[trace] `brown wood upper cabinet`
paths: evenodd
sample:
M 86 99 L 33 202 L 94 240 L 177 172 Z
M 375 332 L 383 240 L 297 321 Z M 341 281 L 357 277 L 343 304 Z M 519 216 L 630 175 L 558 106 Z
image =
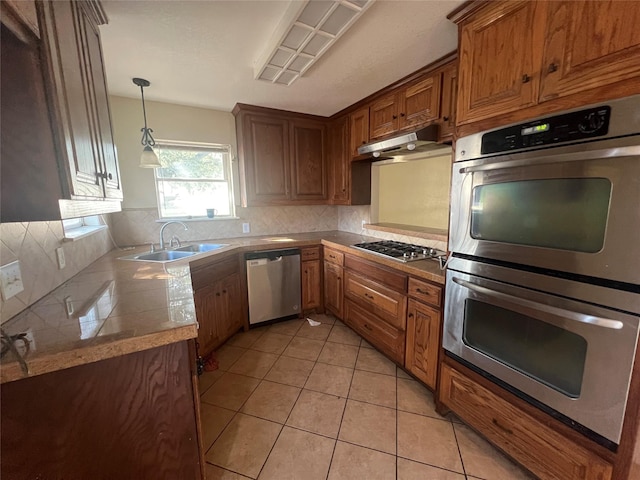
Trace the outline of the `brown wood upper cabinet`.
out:
M 640 73 L 640 30 L 636 27 L 640 20 L 640 5 L 633 1 L 609 1 L 593 2 L 581 0 L 548 2 L 514 1 L 487 2 L 481 6 L 471 5 L 471 11 L 459 10 L 450 16 L 460 27 L 459 63 L 459 96 L 456 122 L 461 125 L 514 112 L 506 121 L 522 119 L 602 100 L 640 92 L 638 77 Z M 522 110 L 560 97 L 570 97 L 559 104 L 547 104 L 545 108 Z M 573 95 L 592 90 L 593 96 Z M 607 87 L 615 84 L 616 90 Z
M 349 132 L 350 140 L 350 157 L 354 157 L 358 155 L 357 148 L 369 142 L 370 138 L 370 132 L 369 128 L 370 118 L 370 114 L 369 107 L 367 106 L 352 113 L 349 118 L 350 120 L 350 128 Z
M 2 221 L 25 221 L 48 220 L 119 211 L 122 197 L 119 168 L 113 139 L 107 87 L 98 26 L 107 22 L 106 17 L 99 2 L 87 0 L 81 1 L 38 2 L 39 28 L 42 40 L 25 39 L 32 51 L 16 49 L 6 52 L 3 45 L 3 92 L 2 115 L 9 115 L 16 121 L 2 123 L 3 145 L 5 139 L 15 139 L 2 152 L 3 169 L 2 182 L 3 197 Z M 32 142 L 32 128 L 27 118 L 38 117 L 36 136 L 46 141 L 47 146 L 29 147 L 19 145 Z M 35 95 L 29 101 L 16 104 L 9 99 L 23 95 L 28 91 Z M 45 180 L 51 184 L 42 188 L 43 180 L 38 178 L 46 175 Z M 11 66 L 5 75 L 4 61 Z
M 413 128 L 437 120 L 439 116 L 440 94 L 441 74 L 437 73 L 394 91 L 374 102 L 370 107 L 370 125 L 369 129 L 371 139 L 382 137 L 400 130 Z
M 328 172 L 326 160 L 326 122 L 323 118 L 264 108 L 238 104 L 233 111 L 236 118 L 236 126 L 240 164 L 241 190 L 243 206 L 294 205 L 326 203 L 328 196 Z

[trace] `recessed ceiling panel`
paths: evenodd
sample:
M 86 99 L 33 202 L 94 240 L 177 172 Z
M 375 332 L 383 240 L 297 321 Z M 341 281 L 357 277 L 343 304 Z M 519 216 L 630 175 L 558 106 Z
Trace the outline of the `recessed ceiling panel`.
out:
M 357 13 L 357 12 L 340 4 L 332 13 L 321 27 L 321 31 L 327 32 L 331 34 L 336 35 L 348 24 Z
M 309 2 L 300 15 L 298 21 L 312 27 L 316 27 L 324 17 L 335 2 L 322 0 L 315 0 Z
M 282 43 L 283 46 L 296 50 L 300 48 L 311 32 L 312 30 L 302 26 L 298 25 L 294 25 L 289 32 Z
M 309 55 L 315 56 L 330 42 L 331 38 L 318 34 L 316 34 L 307 44 L 303 49 L 302 52 Z
M 277 78 L 275 82 L 276 83 L 287 85 L 291 84 L 298 76 L 297 72 L 292 72 L 287 70 L 280 75 L 281 76 Z
M 299 73 L 300 72 L 304 70 L 313 59 L 312 57 L 300 56 L 298 56 L 288 67 L 289 70 L 294 71 Z
M 294 54 L 290 51 L 286 51 L 282 49 L 278 49 L 274 54 L 269 63 L 270 65 L 278 67 L 284 67 Z

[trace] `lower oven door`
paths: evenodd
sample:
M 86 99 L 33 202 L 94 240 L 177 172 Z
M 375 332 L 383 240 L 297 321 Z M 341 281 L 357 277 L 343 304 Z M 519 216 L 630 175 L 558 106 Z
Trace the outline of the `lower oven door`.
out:
M 619 444 L 638 335 L 638 317 L 587 303 L 448 269 L 446 281 L 445 326 L 443 345 L 446 350 L 544 405 L 578 423 L 615 444 Z M 522 279 L 526 272 L 513 272 L 514 278 Z

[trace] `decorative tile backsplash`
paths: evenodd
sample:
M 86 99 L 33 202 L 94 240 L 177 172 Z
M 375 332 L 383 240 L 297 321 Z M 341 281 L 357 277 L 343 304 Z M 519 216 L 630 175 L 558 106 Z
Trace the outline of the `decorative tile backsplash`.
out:
M 4 322 L 23 310 L 66 281 L 113 248 L 107 229 L 72 242 L 63 242 L 64 233 L 61 220 L 48 222 L 0 223 L 0 264 L 4 265 L 19 259 L 24 291 L 9 299 L 0 303 L 0 322 Z M 56 251 L 57 247 L 63 247 L 67 266 L 63 269 L 58 269 Z M 108 222 L 108 214 L 104 217 Z
M 170 225 L 165 232 L 165 240 L 169 241 L 172 235 L 176 235 L 182 241 L 192 241 L 209 240 L 249 236 L 270 235 L 305 232 L 338 230 L 338 207 L 334 206 L 319 205 L 314 206 L 253 207 L 245 208 L 237 207 L 236 215 L 238 219 L 227 220 L 221 219 L 184 222 L 188 228 L 186 232 L 181 225 Z M 162 223 L 158 221 L 157 208 L 147 209 L 125 209 L 121 212 L 112 214 L 113 233 L 117 244 L 121 246 L 137 245 L 153 243 L 159 244 L 159 233 Z M 242 223 L 250 223 L 250 233 L 242 234 Z

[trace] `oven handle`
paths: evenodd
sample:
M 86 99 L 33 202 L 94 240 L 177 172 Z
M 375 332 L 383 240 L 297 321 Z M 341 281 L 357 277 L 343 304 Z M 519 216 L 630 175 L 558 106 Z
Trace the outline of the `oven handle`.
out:
M 451 277 L 454 282 L 470 290 L 515 303 L 521 306 L 531 308 L 548 313 L 564 317 L 577 322 L 588 324 L 611 329 L 622 329 L 624 325 L 621 321 L 614 320 L 583 314 L 544 304 L 493 290 L 456 277 Z

